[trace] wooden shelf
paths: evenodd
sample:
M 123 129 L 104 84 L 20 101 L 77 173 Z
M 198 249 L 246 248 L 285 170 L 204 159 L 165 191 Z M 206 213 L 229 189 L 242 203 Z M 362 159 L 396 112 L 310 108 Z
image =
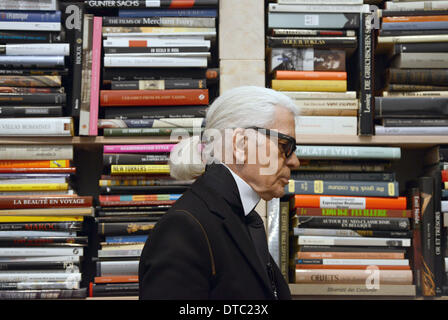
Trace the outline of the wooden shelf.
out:
M 381 136 L 365 137 L 337 135 L 300 135 L 296 137 L 298 144 L 315 145 L 381 145 L 420 148 L 425 148 L 440 144 L 448 144 L 448 136 Z M 93 137 L 78 137 L 0 137 L 0 144 L 55 144 L 59 145 L 63 144 L 84 145 L 124 144 L 170 143 L 176 143 L 168 137 L 105 137 L 101 136 Z

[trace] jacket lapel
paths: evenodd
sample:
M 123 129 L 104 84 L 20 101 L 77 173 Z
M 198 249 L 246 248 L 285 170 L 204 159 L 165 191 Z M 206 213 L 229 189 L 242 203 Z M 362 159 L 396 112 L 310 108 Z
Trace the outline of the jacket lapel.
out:
M 260 280 L 271 293 L 272 290 L 268 276 L 257 255 L 255 247 L 246 229 L 242 220 L 244 213 L 236 184 L 230 172 L 222 165 L 212 165 L 192 186 L 191 191 L 195 193 L 203 199 L 209 210 L 223 219 L 223 226 L 252 268 L 253 268 Z

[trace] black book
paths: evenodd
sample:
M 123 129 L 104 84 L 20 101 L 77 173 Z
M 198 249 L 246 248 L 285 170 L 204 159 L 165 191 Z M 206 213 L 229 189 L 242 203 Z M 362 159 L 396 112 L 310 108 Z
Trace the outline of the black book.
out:
M 0 44 L 13 44 L 15 43 L 19 44 L 26 43 L 57 43 L 64 42 L 66 37 L 64 31 L 59 32 L 25 31 L 18 31 L 2 30 L 0 33 Z
M 443 98 L 441 97 L 375 97 L 375 114 L 376 118 L 391 117 L 406 117 L 413 116 L 433 118 L 436 117 L 444 117 L 448 116 L 448 97 Z
M 43 69 L 45 68 L 39 69 L 1 69 L 0 67 L 0 75 L 15 76 L 66 76 L 70 73 L 68 68 L 62 69 Z
M 190 186 L 106 186 L 104 187 L 100 187 L 100 194 L 153 194 L 164 193 L 169 194 L 167 193 L 179 194 L 184 192 L 188 190 Z
M 444 86 L 448 81 L 448 69 L 408 69 L 394 68 L 390 68 L 386 70 L 386 79 L 388 83 L 393 84 L 404 84 L 408 85 L 412 84 L 421 85 L 435 85 Z
M 91 288 L 91 297 L 103 297 L 126 296 L 137 296 L 139 293 L 139 283 L 114 283 L 98 284 L 92 283 Z
M 124 81 L 111 81 L 111 90 L 146 90 L 157 89 L 161 90 L 174 89 L 202 89 L 206 88 L 206 79 L 169 79 L 165 80 L 146 80 Z
M 298 216 L 297 219 L 299 228 L 314 228 L 337 229 L 350 229 L 380 231 L 405 231 L 410 229 L 410 221 L 406 218 L 375 218 L 353 217 L 332 217 L 310 216 Z
M 57 105 L 60 104 L 64 105 L 66 102 L 66 93 L 26 93 L 28 94 L 20 93 L 19 94 L 13 93 L 0 93 L 0 104 L 6 105 L 29 104 L 41 104 L 45 105 L 49 104 L 53 104 Z
M 58 117 L 63 116 L 63 106 L 0 106 L 0 118 L 28 117 Z
M 154 215 L 142 216 L 129 216 L 109 217 L 111 216 L 105 217 L 100 217 L 96 218 L 99 224 L 100 223 L 119 223 L 119 222 L 123 223 L 144 222 L 156 222 L 164 215 L 158 214 Z
M 419 30 L 380 30 L 379 33 L 380 36 L 400 36 L 419 35 L 438 35 L 447 34 L 448 30 L 430 30 L 423 29 Z
M 394 45 L 393 55 L 394 54 L 396 54 L 408 52 L 447 52 L 448 50 L 448 43 L 444 42 L 435 42 L 433 43 L 409 43 L 403 44 L 399 43 Z M 423 69 L 426 70 L 428 69 Z M 433 70 L 436 71 L 438 70 Z
M 59 262 L 51 261 L 47 262 L 35 261 L 31 261 L 27 262 L 0 262 L 0 271 L 17 271 L 30 270 L 31 272 L 34 270 L 66 270 L 74 267 L 76 264 L 72 262 Z
M 155 164 L 168 163 L 169 159 L 169 154 L 103 154 L 103 165 L 105 166 L 119 164 Z
M 386 10 L 382 10 L 382 15 L 383 17 L 387 17 L 392 16 L 392 17 L 397 16 L 427 16 L 448 15 L 448 11 L 446 10 L 420 10 L 404 11 Z
M 70 44 L 70 65 L 72 73 L 69 80 L 67 87 L 70 87 L 68 100 L 70 101 L 69 105 L 70 115 L 74 117 L 79 117 L 81 101 L 81 86 L 83 43 L 83 27 L 84 3 L 78 2 L 61 2 L 62 21 L 67 33 L 67 40 Z
M 396 180 L 395 173 L 391 172 L 368 172 L 364 173 L 350 172 L 308 172 L 292 171 L 290 179 L 293 180 L 331 180 L 338 181 L 336 180 L 351 181 L 378 181 L 391 182 Z
M 385 127 L 419 127 L 448 126 L 448 119 L 424 119 L 414 118 L 416 119 L 408 118 L 410 119 L 402 118 L 383 118 L 382 121 L 382 125 Z
M 422 296 L 436 296 L 435 279 L 435 261 L 434 224 L 435 220 L 434 201 L 434 179 L 431 177 L 420 177 L 418 180 L 418 186 L 420 191 L 422 222 L 422 234 L 421 232 L 422 240 L 422 273 L 421 277 L 422 281 Z
M 113 215 L 117 212 L 124 211 L 122 210 L 137 211 L 167 211 L 170 207 L 171 209 L 171 205 L 156 205 L 154 206 L 125 206 L 127 207 L 120 206 L 112 207 L 114 206 L 109 207 L 105 207 L 97 206 L 95 209 L 104 213 L 104 215 Z
M 148 235 L 155 225 L 155 222 L 130 222 L 128 223 L 98 223 L 98 234 L 107 236 L 118 235 Z
M 334 48 L 351 48 L 353 49 L 357 47 L 357 41 L 356 37 L 328 37 L 322 36 L 312 37 L 306 36 L 300 37 L 275 37 L 267 36 L 267 46 L 271 48 L 296 48 L 305 47 L 325 49 Z
M 171 106 L 168 108 L 164 106 L 154 106 L 150 107 L 112 107 L 104 108 L 104 119 L 147 119 L 170 118 L 186 118 L 205 117 L 207 106 Z
M 407 250 L 399 247 L 382 247 L 362 246 L 358 246 L 354 247 L 350 246 L 340 246 L 308 245 L 302 245 L 298 248 L 300 252 L 387 252 L 402 253 L 406 253 Z
M 30 237 L 26 237 L 8 238 L 0 236 L 0 247 L 9 247 L 7 246 L 16 247 L 49 246 L 58 245 L 64 244 L 64 245 L 68 244 L 72 246 L 75 245 L 88 245 L 88 238 L 83 236 L 75 237 L 47 237 L 49 236 L 42 237 L 36 236 Z

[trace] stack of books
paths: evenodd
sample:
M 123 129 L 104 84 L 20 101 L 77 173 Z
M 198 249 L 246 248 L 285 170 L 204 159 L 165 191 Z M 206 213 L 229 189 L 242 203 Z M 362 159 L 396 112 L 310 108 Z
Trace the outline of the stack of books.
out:
M 138 295 L 138 265 L 141 252 L 151 230 L 159 219 L 163 215 L 188 187 L 193 181 L 177 181 L 169 177 L 168 157 L 173 145 L 158 144 L 153 145 L 104 145 L 104 168 L 107 175 L 103 175 L 99 183 L 100 187 L 99 204 L 96 216 L 100 246 L 95 277 L 91 287 L 90 296 L 110 296 L 114 295 L 127 296 L 133 296 Z
M 291 180 L 285 191 L 291 198 L 290 206 L 294 215 L 291 224 L 296 243 L 292 247 L 293 254 L 291 263 L 295 271 L 291 278 L 295 294 L 310 295 L 415 295 L 415 287 L 408 252 L 412 239 L 411 210 L 407 210 L 407 198 L 399 195 L 399 186 L 394 172 L 381 171 L 376 172 L 363 163 L 362 159 L 371 159 L 380 165 L 387 161 L 398 160 L 401 156 L 401 148 L 389 147 L 315 146 L 298 146 L 297 156 L 301 159 L 340 161 L 334 165 L 346 169 L 330 172 L 323 170 L 306 171 L 306 164 L 304 170 L 292 171 Z M 358 164 L 352 159 L 358 159 Z
M 319 1 L 317 5 L 305 0 L 294 1 L 286 0 L 278 0 L 277 3 L 270 3 L 268 9 L 268 33 L 267 40 L 268 62 L 272 88 L 281 91 L 292 98 L 301 109 L 301 115 L 296 121 L 296 134 L 325 134 L 358 135 L 358 110 L 360 106 L 356 91 L 357 84 L 360 78 L 353 66 L 358 63 L 359 55 L 355 54 L 358 44 L 358 33 L 360 29 L 363 13 L 369 12 L 369 5 L 363 5 L 363 0 Z
M 381 96 L 375 97 L 376 135 L 448 135 L 448 111 L 447 107 L 448 97 L 448 36 L 446 32 L 448 28 L 448 3 L 443 1 L 409 1 L 405 2 L 387 1 L 382 12 L 382 24 L 378 40 L 378 51 L 387 54 L 388 60 L 388 67 L 386 71 L 386 86 Z
M 85 217 L 94 215 L 91 196 L 79 196 L 69 188 L 70 176 L 76 169 L 68 165 L 73 156 L 73 146 L 24 146 L 9 145 L 0 147 L 0 288 L 0 299 L 36 299 L 81 298 L 87 295 L 86 288 L 80 288 L 82 277 L 82 258 L 88 243 L 88 237 L 81 234 Z
M 62 76 L 67 75 L 66 62 L 66 57 L 70 55 L 70 45 L 63 42 L 65 36 L 62 32 L 61 13 L 58 9 L 58 0 L 38 1 L 32 1 L 28 0 L 14 1 L 9 0 L 0 2 L 0 136 L 73 136 L 73 121 L 66 109 L 66 95 L 62 82 Z
M 97 65 L 97 68 L 92 68 L 92 78 L 95 82 L 90 90 L 95 90 L 100 76 L 94 77 L 95 72 L 100 72 L 100 65 L 103 64 L 102 87 L 94 104 L 90 103 L 90 115 L 84 120 L 81 112 L 80 125 L 80 133 L 84 135 L 98 135 L 98 129 L 106 129 L 103 134 L 109 136 L 151 136 L 170 135 L 175 123 L 158 126 L 151 121 L 139 121 L 143 119 L 159 119 L 175 117 L 191 118 L 196 117 L 204 117 L 209 101 L 211 86 L 213 95 L 217 94 L 216 80 L 218 76 L 217 36 L 216 27 L 218 0 L 192 1 L 188 2 L 175 0 L 160 2 L 136 1 L 123 4 L 118 1 L 86 1 L 86 9 L 94 12 L 92 28 L 92 66 Z M 99 119 L 130 119 L 133 126 L 122 122 L 115 123 L 113 128 L 103 122 L 95 123 Z M 82 132 L 83 126 L 91 126 Z M 104 57 L 100 55 L 103 46 Z

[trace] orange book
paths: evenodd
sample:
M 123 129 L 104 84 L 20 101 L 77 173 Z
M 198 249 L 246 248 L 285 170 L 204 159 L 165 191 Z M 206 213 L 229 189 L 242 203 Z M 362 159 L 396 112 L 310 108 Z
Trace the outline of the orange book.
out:
M 404 253 L 394 252 L 297 252 L 297 259 L 404 259 Z
M 172 90 L 101 90 L 100 95 L 100 105 L 109 107 L 110 106 L 157 106 L 180 105 L 208 105 L 209 99 L 208 89 L 174 89 Z
M 306 195 L 296 194 L 292 199 L 293 203 L 292 204 L 294 209 L 300 207 L 323 208 L 336 208 L 363 209 L 391 209 L 406 210 L 406 197 L 386 198 L 388 197 L 374 197 L 334 196 L 330 195 L 326 196 L 320 195 Z
M 64 168 L 69 167 L 71 161 L 67 160 L 0 160 L 0 168 Z
M 442 178 L 442 182 L 448 182 L 448 170 L 442 170 L 441 172 Z
M 296 264 L 296 269 L 308 269 L 319 270 L 323 269 L 327 270 L 331 269 L 336 270 L 342 269 L 353 270 L 366 270 L 366 268 L 372 265 L 324 265 L 314 264 L 316 265 L 310 264 Z M 385 265 L 382 265 L 378 266 L 374 266 L 376 267 L 380 270 L 410 270 L 410 266 L 405 266 Z
M 95 283 L 133 283 L 138 282 L 138 276 L 125 275 L 121 275 L 119 276 L 105 276 L 95 277 L 94 280 Z
M 347 72 L 336 72 L 314 71 L 297 71 L 278 70 L 276 73 L 276 79 L 281 80 L 347 80 Z
M 386 23 L 408 22 L 423 22 L 444 21 L 448 21 L 448 15 L 435 15 L 433 16 L 403 16 L 387 17 L 383 17 L 382 21 Z

